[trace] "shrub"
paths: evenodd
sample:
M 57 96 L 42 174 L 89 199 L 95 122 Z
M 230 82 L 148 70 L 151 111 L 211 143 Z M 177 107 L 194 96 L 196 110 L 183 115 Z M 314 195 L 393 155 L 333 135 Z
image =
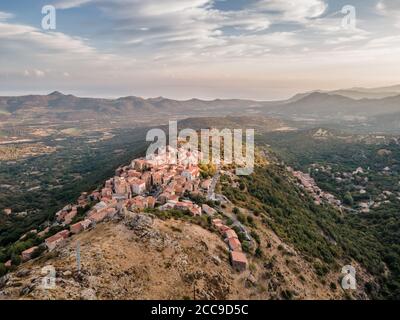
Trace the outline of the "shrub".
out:
M 257 258 L 261 258 L 263 257 L 263 253 L 260 247 L 257 247 L 256 251 L 255 249 L 255 255 Z
M 245 242 L 242 242 L 242 248 L 244 252 L 249 253 L 250 251 L 250 246 L 248 242 L 247 241 L 243 241 Z
M 11 260 L 12 264 L 13 265 L 17 266 L 21 264 L 21 259 L 19 255 L 14 254 L 11 256 Z
M 250 233 L 251 236 L 257 243 L 258 244 L 260 245 L 261 242 L 260 237 L 253 229 Z
M 3 262 L 5 262 L 7 260 L 7 256 L 4 252 L 0 252 L 0 263 Z
M 343 200 L 344 204 L 351 206 L 355 203 L 354 202 L 352 195 L 351 196 L 350 192 L 347 192 L 344 197 Z
M 4 264 L 2 263 L 0 263 L 0 277 L 4 276 L 7 272 L 7 270 Z
M 250 215 L 248 215 L 247 218 L 247 222 L 251 227 L 255 228 L 256 226 L 254 220 L 254 218 Z
M 290 290 L 283 290 L 281 293 L 281 297 L 286 300 L 292 300 L 294 296 L 294 292 Z
M 242 224 L 246 224 L 247 220 L 246 216 L 243 214 L 241 213 L 237 215 L 238 221 L 242 223 Z

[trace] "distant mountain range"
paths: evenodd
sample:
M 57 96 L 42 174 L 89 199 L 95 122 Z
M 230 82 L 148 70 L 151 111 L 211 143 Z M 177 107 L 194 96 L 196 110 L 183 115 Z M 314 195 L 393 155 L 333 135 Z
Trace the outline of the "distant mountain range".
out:
M 139 118 L 142 116 L 150 116 L 159 117 L 171 115 L 181 116 L 182 118 L 186 116 L 227 115 L 235 111 L 241 111 L 247 108 L 263 106 L 263 103 L 245 100 L 221 100 L 205 101 L 197 99 L 193 99 L 185 101 L 179 101 L 160 97 L 147 99 L 132 96 L 115 99 L 82 98 L 71 95 L 65 95 L 57 91 L 47 95 L 31 95 L 15 97 L 0 97 L 0 117 L 5 118 L 37 119 L 46 120 L 75 120 L 96 119 L 120 117 L 132 117 Z
M 378 99 L 400 95 L 400 85 L 396 85 L 392 86 L 375 88 L 366 88 L 356 87 L 347 89 L 343 89 L 331 91 L 327 91 L 317 90 L 310 92 L 297 95 L 290 100 L 296 100 L 303 97 L 315 92 L 322 93 L 327 93 L 333 95 L 339 95 L 353 99 Z
M 375 125 L 378 120 L 389 121 L 392 117 L 400 119 L 400 85 L 389 87 L 368 89 L 362 88 L 356 88 L 326 92 L 318 91 L 300 94 L 283 101 L 259 101 L 232 99 L 228 100 L 217 99 L 208 101 L 197 99 L 181 101 L 161 97 L 147 99 L 131 96 L 114 99 L 82 98 L 71 95 L 66 95 L 56 91 L 48 95 L 31 95 L 15 97 L 0 97 L 0 120 L 49 121 L 72 121 L 110 119 L 122 118 L 127 119 L 175 118 L 229 116 L 255 116 L 259 115 L 279 118 L 284 120 L 307 121 L 318 123 L 323 123 L 347 121 L 364 122 L 368 124 L 371 120 Z M 391 125 L 397 127 L 397 121 L 390 121 Z
M 384 114 L 390 114 L 400 112 L 400 94 L 396 96 L 377 99 L 368 99 L 364 98 L 358 100 L 346 97 L 342 95 L 329 93 L 315 92 L 303 95 L 302 97 L 294 98 L 285 103 L 263 109 L 266 114 L 281 116 L 293 119 L 299 119 L 308 118 L 316 120 L 365 120 L 371 117 Z

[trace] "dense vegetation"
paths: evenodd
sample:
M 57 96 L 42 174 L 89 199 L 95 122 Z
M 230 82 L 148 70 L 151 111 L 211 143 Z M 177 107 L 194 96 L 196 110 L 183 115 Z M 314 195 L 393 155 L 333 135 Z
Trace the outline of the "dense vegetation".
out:
M 52 221 L 56 212 L 69 203 L 73 203 L 82 192 L 93 190 L 114 174 L 115 169 L 122 164 L 128 163 L 131 159 L 144 153 L 145 149 L 144 129 L 126 129 L 124 130 L 116 130 L 114 138 L 103 141 L 99 138 L 96 143 L 88 143 L 88 140 L 94 140 L 94 136 L 68 138 L 62 141 L 48 140 L 46 144 L 52 146 L 57 146 L 57 152 L 50 154 L 31 158 L 8 164 L 3 162 L 0 167 L 1 184 L 12 186 L 8 189 L 3 189 L 0 193 L 0 249 L 0 263 L 39 242 L 37 241 L 17 241 L 21 236 L 30 230 L 44 228 L 43 223 L 47 221 Z M 14 214 L 7 217 L 3 212 L 3 208 L 11 208 L 16 213 L 26 212 L 26 214 Z M 41 188 L 29 190 L 33 186 Z
M 353 259 L 361 263 L 378 281 L 377 288 L 368 283 L 366 290 L 373 298 L 400 298 L 400 216 L 398 199 L 393 196 L 385 203 L 367 213 L 358 214 L 350 213 L 343 214 L 328 206 L 318 206 L 306 195 L 301 197 L 302 191 L 291 182 L 283 165 L 269 165 L 271 166 L 257 168 L 255 174 L 243 179 L 240 192 L 226 183 L 224 188 L 225 194 L 233 200 L 246 205 L 251 209 L 265 216 L 265 221 L 279 236 L 295 245 L 301 252 L 310 257 L 321 259 L 323 265 L 316 265 L 316 271 L 322 274 L 334 266 L 336 259 Z M 332 137 L 325 139 L 313 139 L 308 132 L 270 134 L 259 138 L 259 143 L 269 145 L 276 154 L 288 164 L 306 173 L 312 164 L 330 165 L 334 171 L 350 172 L 361 166 L 369 169 L 366 175 L 368 182 L 366 187 L 368 198 L 376 196 L 384 190 L 389 190 L 395 194 L 398 192 L 400 153 L 398 146 L 392 142 L 378 143 L 368 143 L 359 140 L 345 141 Z M 353 190 L 344 188 L 329 176 L 321 174 L 314 176 L 321 188 L 335 194 L 343 199 Z M 381 170 L 390 165 L 390 174 L 384 175 Z M 379 153 L 382 148 L 386 150 L 385 154 Z M 359 201 L 355 196 L 352 200 Z
M 322 277 L 333 268 L 341 268 L 336 262 L 349 263 L 353 259 L 359 262 L 379 279 L 379 287 L 374 287 L 371 283 L 367 283 L 367 292 L 374 298 L 399 298 L 398 265 L 395 251 L 380 241 L 386 236 L 388 241 L 396 242 L 393 231 L 399 226 L 393 221 L 390 229 L 385 233 L 370 232 L 367 225 L 362 225 L 356 216 L 345 216 L 328 206 L 316 206 L 308 196 L 301 196 L 302 191 L 294 186 L 289 180 L 285 171 L 281 166 L 272 166 L 256 168 L 255 174 L 243 179 L 247 193 L 231 187 L 230 183 L 224 184 L 224 192 L 231 200 L 249 208 L 257 215 L 261 215 L 266 226 L 270 227 L 285 241 L 291 243 L 311 261 L 314 265 L 316 272 Z M 385 261 L 393 273 L 388 279 L 384 277 Z M 392 264 L 388 259 L 392 259 Z

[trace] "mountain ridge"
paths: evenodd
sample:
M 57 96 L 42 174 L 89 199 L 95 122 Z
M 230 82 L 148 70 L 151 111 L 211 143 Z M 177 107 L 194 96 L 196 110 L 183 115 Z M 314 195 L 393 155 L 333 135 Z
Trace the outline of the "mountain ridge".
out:
M 287 100 L 277 101 L 260 101 L 233 99 L 225 99 L 203 100 L 194 98 L 189 100 L 176 100 L 162 97 L 146 98 L 131 96 L 122 97 L 115 99 L 93 98 L 83 98 L 64 94 L 56 90 L 48 95 L 32 95 L 13 97 L 0 97 L 0 120 L 13 121 L 19 124 L 21 120 L 38 121 L 80 121 L 85 120 L 102 121 L 106 119 L 122 119 L 127 122 L 141 120 L 142 118 L 151 119 L 179 118 L 196 117 L 231 116 L 256 115 L 274 117 L 284 120 L 306 121 L 311 120 L 316 123 L 351 121 L 360 122 L 374 121 L 374 117 L 390 114 L 400 113 L 400 93 L 393 96 L 383 97 L 364 97 L 360 96 L 356 99 L 342 94 L 338 91 L 326 92 L 320 91 L 298 94 Z

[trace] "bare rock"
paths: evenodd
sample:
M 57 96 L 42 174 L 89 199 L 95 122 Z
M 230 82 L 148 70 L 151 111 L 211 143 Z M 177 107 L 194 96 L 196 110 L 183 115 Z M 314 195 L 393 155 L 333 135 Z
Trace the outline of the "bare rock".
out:
M 216 256 L 212 256 L 212 260 L 214 264 L 218 266 L 219 265 L 220 265 L 222 261 L 221 261 L 220 257 Z
M 81 299 L 84 300 L 97 300 L 96 292 L 92 289 L 88 288 L 90 289 L 86 289 L 81 292 Z
M 32 292 L 35 287 L 34 283 L 29 285 L 24 287 L 20 290 L 20 296 L 25 296 Z
M 153 220 L 150 216 L 142 214 L 137 214 L 132 218 L 125 222 L 125 225 L 132 230 L 140 232 L 146 231 L 150 229 L 153 224 Z
M 31 271 L 27 269 L 23 269 L 19 271 L 16 274 L 17 277 L 21 278 L 29 276 L 31 272 L 29 272 Z
M 68 271 L 63 272 L 63 276 L 66 277 L 71 277 L 72 276 L 72 272 L 68 270 Z
M 2 277 L 0 277 L 0 289 L 1 289 L 6 286 L 6 285 L 10 279 L 10 275 L 8 274 L 7 274 Z

